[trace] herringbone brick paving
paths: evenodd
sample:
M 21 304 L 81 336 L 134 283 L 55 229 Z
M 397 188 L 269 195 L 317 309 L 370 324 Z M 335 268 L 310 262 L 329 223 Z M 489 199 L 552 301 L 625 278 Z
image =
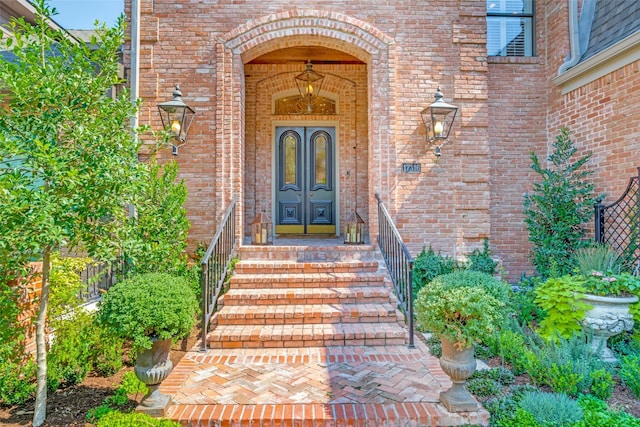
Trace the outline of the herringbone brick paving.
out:
M 487 424 L 487 412 L 481 409 L 474 413 L 450 414 L 438 402 L 439 393 L 450 386 L 450 382 L 424 344 L 417 340 L 415 350 L 407 347 L 407 333 L 388 279 L 372 248 L 297 246 L 279 247 L 241 247 L 241 258 L 231 282 L 231 290 L 225 295 L 209 335 L 209 350 L 202 352 L 197 348 L 187 354 L 160 387 L 163 392 L 172 396 L 174 403 L 167 415 L 189 426 L 375 426 L 444 425 Z

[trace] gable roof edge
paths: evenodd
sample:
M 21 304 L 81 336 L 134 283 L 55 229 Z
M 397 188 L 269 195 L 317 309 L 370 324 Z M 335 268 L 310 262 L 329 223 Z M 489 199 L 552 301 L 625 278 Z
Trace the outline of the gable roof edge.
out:
M 565 94 L 589 83 L 635 61 L 640 60 L 640 32 L 637 32 L 624 39 L 573 67 L 562 74 L 557 76 L 552 79 L 553 83 L 562 87 L 562 94 Z

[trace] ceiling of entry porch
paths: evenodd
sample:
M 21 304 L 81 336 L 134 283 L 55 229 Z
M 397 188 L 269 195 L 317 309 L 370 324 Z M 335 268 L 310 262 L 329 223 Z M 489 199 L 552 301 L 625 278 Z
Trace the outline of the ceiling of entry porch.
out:
M 262 55 L 250 61 L 249 64 L 280 64 L 303 63 L 309 60 L 314 64 L 364 64 L 359 59 L 347 53 L 337 50 L 329 48 L 317 46 L 294 46 L 275 50 Z

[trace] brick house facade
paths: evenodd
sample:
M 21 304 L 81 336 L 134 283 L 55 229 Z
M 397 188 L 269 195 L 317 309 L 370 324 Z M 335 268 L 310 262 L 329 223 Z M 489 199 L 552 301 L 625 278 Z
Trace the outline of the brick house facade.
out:
M 413 254 L 426 245 L 458 258 L 465 255 L 489 238 L 492 252 L 501 259 L 508 279 L 516 280 L 522 272 L 532 273 L 528 257 L 530 248 L 522 210 L 523 194 L 531 189 L 530 151 L 544 157 L 560 126 L 568 125 L 581 152 L 593 151 L 592 167 L 597 192 L 607 192 L 611 201 L 620 194 L 638 165 L 640 113 L 636 107 L 640 96 L 639 62 L 635 58 L 590 81 L 583 75 L 565 83 L 557 73 L 573 46 L 570 37 L 570 9 L 584 10 L 582 2 L 535 1 L 533 37 L 534 56 L 511 57 L 487 56 L 487 2 L 475 0 L 424 1 L 280 1 L 140 0 L 139 97 L 143 100 L 139 120 L 159 130 L 161 126 L 156 104 L 168 99 L 175 84 L 180 84 L 184 100 L 198 111 L 187 141 L 176 158 L 189 191 L 187 210 L 192 226 L 190 244 L 207 243 L 232 196 L 237 194 L 241 219 L 238 232 L 246 236 L 257 213 L 267 213 L 274 221 L 278 214 L 278 155 L 276 139 L 279 128 L 334 128 L 335 134 L 333 222 L 337 233 L 354 210 L 364 219 L 371 242 L 377 236 L 377 193 L 385 203 Z M 297 92 L 294 77 L 304 70 L 306 59 L 312 60 L 314 70 L 326 75 L 321 94 L 335 102 L 336 114 L 275 114 L 275 101 Z M 450 140 L 438 158 L 427 144 L 420 111 L 430 104 L 439 85 L 448 101 L 460 107 Z M 420 164 L 420 173 L 402 172 L 404 163 Z M 130 64 L 131 43 L 126 44 L 124 64 Z M 169 148 L 159 154 L 162 159 L 172 159 Z M 125 12 L 131 17 L 131 0 L 125 0 Z M 639 51 L 634 43 L 626 50 Z

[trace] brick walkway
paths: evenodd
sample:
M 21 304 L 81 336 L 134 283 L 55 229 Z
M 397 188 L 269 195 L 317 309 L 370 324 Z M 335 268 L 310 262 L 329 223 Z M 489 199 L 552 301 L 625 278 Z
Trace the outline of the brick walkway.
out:
M 437 426 L 488 425 L 488 414 L 484 409 L 471 413 L 450 414 L 438 401 L 439 393 L 450 387 L 451 383 L 425 345 L 416 339 L 416 349 L 408 349 L 408 333 L 394 295 L 389 277 L 372 246 L 345 246 L 334 241 L 315 241 L 313 245 L 258 247 L 242 246 L 229 292 L 220 300 L 221 308 L 212 321 L 208 339 L 209 350 L 201 353 L 197 347 L 184 357 L 161 386 L 160 390 L 174 398 L 167 416 L 189 426 L 333 427 L 344 426 Z
M 161 387 L 162 392 L 173 396 L 175 405 L 170 408 L 168 417 L 182 421 L 185 425 L 220 426 L 399 426 L 422 425 L 426 426 L 487 425 L 488 415 L 483 409 L 475 413 L 450 414 L 438 401 L 439 393 L 452 385 L 449 379 L 440 368 L 437 359 L 430 355 L 425 345 L 416 338 L 416 348 L 412 350 L 404 346 L 370 347 L 360 346 L 319 348 L 245 349 L 217 349 L 200 352 L 196 349 L 186 355 Z

